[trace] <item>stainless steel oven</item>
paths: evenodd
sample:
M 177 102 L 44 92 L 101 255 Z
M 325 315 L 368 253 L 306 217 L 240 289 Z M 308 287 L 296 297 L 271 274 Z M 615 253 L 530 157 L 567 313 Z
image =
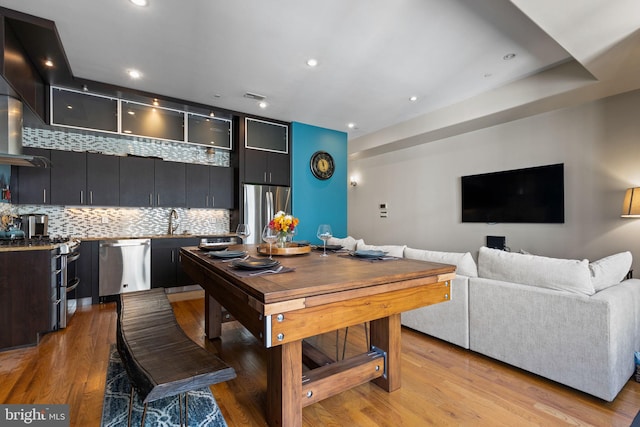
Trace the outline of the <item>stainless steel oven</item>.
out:
M 80 281 L 77 263 L 80 256 L 80 241 L 69 240 L 58 245 L 59 261 L 59 268 L 57 288 L 58 288 L 58 298 L 56 310 L 57 312 L 57 325 L 56 329 L 66 328 L 69 320 L 75 312 L 77 307 L 77 302 L 75 298 L 70 298 L 71 294 L 79 285 Z

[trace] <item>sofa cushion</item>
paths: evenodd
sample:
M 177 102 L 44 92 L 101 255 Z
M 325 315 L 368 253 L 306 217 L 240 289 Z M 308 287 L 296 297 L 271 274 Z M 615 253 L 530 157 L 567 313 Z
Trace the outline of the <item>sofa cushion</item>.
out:
M 513 253 L 481 246 L 478 258 L 478 273 L 479 277 L 553 289 L 586 295 L 591 295 L 596 292 L 592 283 L 588 260 L 577 260 L 550 258 L 541 256 Z
M 597 292 L 619 283 L 623 280 L 628 273 L 632 263 L 632 257 L 631 253 L 627 251 L 606 257 L 589 264 L 592 282 L 595 290 Z
M 382 245 L 378 246 L 374 245 L 369 245 L 362 243 L 358 242 L 357 247 L 356 245 L 356 250 L 377 250 L 386 252 L 388 256 L 398 257 L 402 259 L 406 245 Z
M 407 247 L 404 251 L 404 257 L 406 258 L 432 262 L 455 265 L 457 274 L 469 277 L 478 277 L 477 267 L 472 255 L 468 252 L 464 253 L 446 252 L 415 249 Z
M 348 237 L 342 238 L 331 237 L 327 242 L 327 245 L 339 245 L 346 249 L 351 251 L 355 250 L 358 243 L 360 242 L 364 245 L 364 241 L 361 239 L 357 240 L 351 236 L 346 236 Z

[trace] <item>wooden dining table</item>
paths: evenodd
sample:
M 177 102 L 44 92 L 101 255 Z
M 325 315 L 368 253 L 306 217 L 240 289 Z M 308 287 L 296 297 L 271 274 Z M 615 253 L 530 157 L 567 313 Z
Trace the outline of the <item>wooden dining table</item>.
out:
M 266 421 L 271 426 L 302 426 L 302 408 L 370 380 L 389 393 L 401 387 L 400 359 L 401 345 L 401 312 L 448 301 L 451 294 L 451 282 L 455 275 L 455 266 L 401 258 L 391 259 L 362 259 L 343 253 L 332 253 L 326 257 L 315 251 L 303 255 L 276 257 L 281 264 L 291 270 L 285 273 L 256 275 L 233 268 L 230 262 L 224 262 L 195 247 L 181 248 L 181 263 L 184 271 L 205 290 L 205 333 L 210 340 L 222 336 L 223 310 L 249 330 L 267 350 L 267 390 Z M 361 354 L 328 364 L 321 364 L 303 373 L 303 350 L 311 353 L 313 349 L 303 339 L 366 322 L 370 325 L 370 350 Z M 248 245 L 249 253 L 259 259 L 256 246 Z M 304 359 L 317 360 L 317 356 Z

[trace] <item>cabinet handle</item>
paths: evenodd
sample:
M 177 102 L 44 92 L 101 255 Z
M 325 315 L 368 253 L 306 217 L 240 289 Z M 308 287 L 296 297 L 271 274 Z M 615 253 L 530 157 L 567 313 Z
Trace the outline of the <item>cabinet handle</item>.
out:
M 160 206 L 160 195 L 158 192 L 157 197 L 157 206 Z
M 209 207 L 209 197 L 207 194 L 205 197 L 205 207 Z
M 149 205 L 152 206 L 153 206 L 153 195 L 151 192 L 149 195 Z
M 266 183 L 267 179 L 267 173 L 265 170 L 264 175 L 264 180 Z
M 47 188 L 43 189 L 43 203 L 47 204 L 46 203 L 46 189 Z
M 80 204 L 84 204 L 83 190 L 80 190 Z
M 174 250 L 171 250 L 171 263 L 174 263 Z
M 215 197 L 213 194 L 211 197 L 211 206 L 212 208 L 215 207 Z
M 269 181 L 271 184 L 272 180 L 272 174 L 273 173 L 269 172 Z
M 90 204 L 93 205 L 93 193 L 91 189 L 89 193 L 90 197 Z

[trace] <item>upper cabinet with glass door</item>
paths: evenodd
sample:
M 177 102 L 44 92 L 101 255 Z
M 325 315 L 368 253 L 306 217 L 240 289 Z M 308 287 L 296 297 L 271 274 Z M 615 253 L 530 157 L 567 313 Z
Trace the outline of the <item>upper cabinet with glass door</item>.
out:
M 61 126 L 167 140 L 196 144 L 223 150 L 232 150 L 233 119 L 230 113 L 205 113 L 201 108 L 192 106 L 183 106 L 183 108 L 190 108 L 191 112 L 182 111 L 180 105 L 173 103 L 173 109 L 164 105 L 160 106 L 158 100 L 154 99 L 148 103 L 119 98 L 114 98 L 103 95 L 63 88 L 51 87 L 51 124 Z
M 251 149 L 267 151 L 285 154 L 288 154 L 288 125 L 250 118 L 245 118 L 245 147 Z
M 232 121 L 228 119 L 219 118 L 212 115 L 207 116 L 190 113 L 186 115 L 188 120 L 187 137 L 187 142 L 202 145 L 209 146 L 215 148 L 228 150 L 232 150 Z
M 122 100 L 122 133 L 124 134 L 178 141 L 184 141 L 184 113 L 179 111 L 157 107 L 155 106 L 132 102 Z
M 51 87 L 51 124 L 77 128 L 103 131 L 117 133 L 118 131 L 118 99 L 104 96 L 69 90 L 65 90 Z

